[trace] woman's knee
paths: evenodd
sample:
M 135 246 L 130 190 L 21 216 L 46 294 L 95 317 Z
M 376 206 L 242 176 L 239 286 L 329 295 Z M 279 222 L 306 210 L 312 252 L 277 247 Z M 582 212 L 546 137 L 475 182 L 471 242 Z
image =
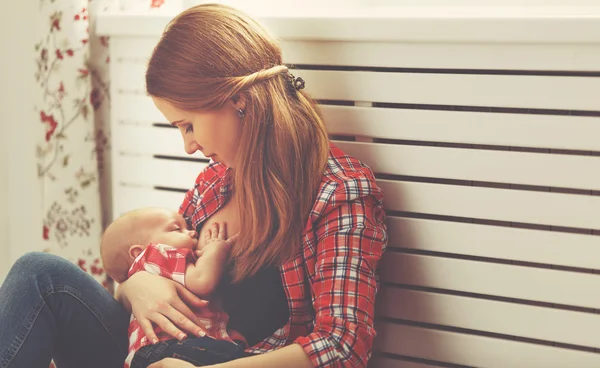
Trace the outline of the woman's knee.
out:
M 51 254 L 43 252 L 28 252 L 17 259 L 17 260 L 12 267 L 11 270 L 15 270 L 20 272 L 25 271 L 29 273 L 37 273 L 40 271 L 44 272 L 49 268 L 53 268 L 59 265 L 63 262 L 66 262 L 66 260 L 58 256 Z
M 20 279 L 39 279 L 41 277 L 44 279 L 56 280 L 58 278 L 69 278 L 74 276 L 74 274 L 83 272 L 75 264 L 59 256 L 42 252 L 28 252 L 17 259 L 11 269 L 7 278 L 14 276 Z

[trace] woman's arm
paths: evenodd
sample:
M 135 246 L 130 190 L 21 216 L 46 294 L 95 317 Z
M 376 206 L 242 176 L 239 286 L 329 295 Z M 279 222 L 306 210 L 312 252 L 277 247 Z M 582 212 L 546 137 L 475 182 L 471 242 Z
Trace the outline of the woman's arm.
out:
M 385 214 L 381 201 L 381 195 L 374 194 L 351 199 L 347 193 L 361 193 L 355 188 L 339 188 L 333 196 L 337 196 L 334 206 L 316 227 L 317 233 L 316 260 L 307 271 L 312 277 L 311 285 L 315 315 L 313 332 L 307 336 L 298 338 L 295 342 L 299 344 L 310 358 L 315 367 L 366 367 L 372 351 L 372 346 L 376 333 L 374 326 L 374 303 L 378 286 L 377 279 L 377 266 L 387 243 L 387 234 L 385 224 Z

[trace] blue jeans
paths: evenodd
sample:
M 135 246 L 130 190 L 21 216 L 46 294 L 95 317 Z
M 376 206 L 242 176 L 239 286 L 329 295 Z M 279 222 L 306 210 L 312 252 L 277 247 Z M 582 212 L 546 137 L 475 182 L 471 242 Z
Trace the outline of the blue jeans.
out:
M 168 357 L 176 358 L 190 363 L 197 367 L 206 366 L 221 363 L 252 355 L 244 352 L 244 346 L 230 342 L 221 340 L 216 340 L 209 337 L 191 337 L 181 341 L 177 340 L 163 341 L 153 345 L 148 345 L 143 347 L 136 352 L 131 363 L 131 368 L 147 368 L 148 365 L 156 362 Z
M 127 332 L 130 314 L 95 280 L 72 263 L 58 256 L 38 252 L 25 254 L 13 266 L 6 279 L 0 288 L 0 368 L 48 368 L 52 357 L 59 368 L 122 368 L 127 353 L 128 343 Z

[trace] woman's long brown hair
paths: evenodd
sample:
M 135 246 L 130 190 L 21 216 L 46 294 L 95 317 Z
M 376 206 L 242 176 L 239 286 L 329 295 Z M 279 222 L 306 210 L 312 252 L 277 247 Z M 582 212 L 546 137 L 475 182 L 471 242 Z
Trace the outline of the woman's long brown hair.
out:
M 288 77 L 287 68 L 283 66 L 280 47 L 264 28 L 240 11 L 224 5 L 202 4 L 184 11 L 170 22 L 153 52 L 146 74 L 147 91 L 149 95 L 163 99 L 182 110 L 197 111 L 221 108 L 228 99 L 244 98 L 246 102 L 245 116 L 242 122 L 242 133 L 234 173 L 234 185 L 241 223 L 239 237 L 231 252 L 232 278 L 237 281 L 254 274 L 265 265 L 280 265 L 291 258 L 300 250 L 304 230 L 327 162 L 329 148 L 327 131 L 314 101 L 303 91 L 296 91 Z

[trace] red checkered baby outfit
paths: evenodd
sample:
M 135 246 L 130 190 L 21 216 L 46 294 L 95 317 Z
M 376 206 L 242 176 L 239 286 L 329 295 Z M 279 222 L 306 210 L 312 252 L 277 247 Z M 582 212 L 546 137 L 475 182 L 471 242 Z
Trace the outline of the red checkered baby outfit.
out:
M 150 244 L 134 261 L 128 273 L 128 278 L 140 271 L 145 271 L 171 279 L 185 286 L 185 273 L 187 264 L 195 262 L 197 258 L 192 250 L 176 248 L 162 244 Z M 195 309 L 196 315 L 205 328 L 208 336 L 220 340 L 244 342 L 245 338 L 235 331 L 227 330 L 228 315 L 223 311 L 219 309 L 216 303 L 209 303 L 206 307 Z M 145 335 L 139 323 L 132 314 L 128 331 L 129 341 L 129 349 L 124 368 L 128 368 L 136 351 L 151 343 Z M 160 327 L 156 326 L 154 331 L 160 341 L 170 340 L 174 338 L 164 332 Z

